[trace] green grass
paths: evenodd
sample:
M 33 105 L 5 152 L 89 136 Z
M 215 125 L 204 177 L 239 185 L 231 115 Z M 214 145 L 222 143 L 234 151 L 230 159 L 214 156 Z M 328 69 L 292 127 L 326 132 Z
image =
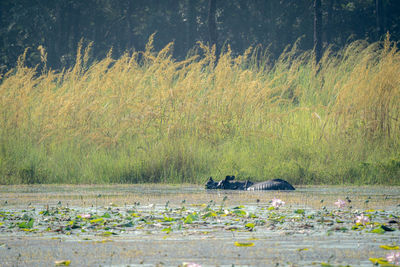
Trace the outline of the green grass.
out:
M 175 183 L 204 183 L 209 176 L 220 178 L 232 173 L 241 179 L 264 180 L 279 177 L 295 184 L 377 184 L 400 185 L 400 53 L 388 39 L 381 43 L 355 42 L 337 53 L 327 50 L 320 64 L 315 66 L 311 52 L 299 53 L 296 47 L 283 53 L 276 65 L 268 65 L 268 60 L 255 61 L 258 51 L 250 49 L 244 54 L 235 58 L 227 48 L 216 65 L 213 53 L 200 43 L 198 51 L 184 61 L 174 61 L 170 54 L 172 43 L 157 53 L 153 51 L 151 38 L 144 53 L 126 54 L 115 61 L 109 56 L 88 66 L 90 46 L 83 51 L 79 49 L 75 67 L 59 73 L 46 69 L 39 73 L 36 68 L 29 68 L 24 65 L 25 54 L 21 56 L 17 67 L 0 78 L 0 184 L 39 183 L 133 183 L 152 182 Z M 42 50 L 42 61 L 46 65 L 46 54 Z

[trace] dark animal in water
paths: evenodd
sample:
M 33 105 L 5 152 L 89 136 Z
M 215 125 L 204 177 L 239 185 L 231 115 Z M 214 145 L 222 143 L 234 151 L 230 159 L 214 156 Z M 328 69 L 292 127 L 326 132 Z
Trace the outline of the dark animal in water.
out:
M 235 190 L 245 190 L 253 184 L 251 181 L 234 181 L 235 177 L 236 176 L 226 176 L 226 178 L 225 179 L 218 182 L 214 181 L 212 177 L 210 177 L 206 184 L 205 188 L 208 189 L 216 189 Z
M 236 176 L 226 176 L 226 178 L 225 179 L 220 181 L 217 185 L 217 189 L 237 190 L 245 190 L 249 187 L 253 185 L 254 184 L 250 181 L 249 180 L 245 181 L 234 181 L 235 177 Z
M 248 189 L 245 189 L 251 191 L 260 190 L 295 190 L 295 189 L 291 184 L 284 180 L 280 179 L 272 179 L 274 180 L 269 180 L 264 182 L 256 183 L 246 188 Z
M 217 189 L 218 182 L 215 182 L 212 177 L 210 177 L 205 186 L 206 189 Z
M 255 191 L 262 190 L 295 190 L 295 188 L 290 184 L 288 182 L 281 179 L 275 179 L 262 182 L 254 184 L 254 183 L 248 180 L 246 181 L 235 181 L 235 176 L 226 176 L 225 179 L 218 182 L 214 181 L 212 177 L 210 177 L 206 184 L 205 189 L 214 189 L 237 190 L 247 190 L 252 191 L 257 190 Z

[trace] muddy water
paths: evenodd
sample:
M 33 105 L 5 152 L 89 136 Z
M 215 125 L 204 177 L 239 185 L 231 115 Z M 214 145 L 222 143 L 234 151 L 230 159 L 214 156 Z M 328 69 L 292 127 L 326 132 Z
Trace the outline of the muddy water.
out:
M 0 186 L 0 261 L 2 266 L 50 266 L 61 260 L 70 260 L 70 266 L 156 266 L 177 266 L 187 262 L 195 262 L 204 266 L 298 266 L 318 266 L 325 262 L 334 265 L 371 266 L 370 258 L 385 257 L 390 251 L 382 249 L 380 245 L 399 245 L 400 187 L 299 187 L 295 192 L 271 192 L 206 191 L 202 187 L 190 185 L 169 186 L 165 185 L 59 186 L 36 186 Z M 285 202 L 284 206 L 273 208 L 270 201 L 274 198 L 278 198 Z M 334 204 L 339 199 L 345 200 L 346 206 L 338 209 Z M 363 223 L 356 223 L 357 218 L 363 214 L 369 220 Z M 34 224 L 28 224 L 31 218 Z

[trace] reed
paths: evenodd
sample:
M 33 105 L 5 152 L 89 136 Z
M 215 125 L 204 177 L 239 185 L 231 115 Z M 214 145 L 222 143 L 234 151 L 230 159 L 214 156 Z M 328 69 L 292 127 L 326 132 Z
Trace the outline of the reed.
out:
M 20 57 L 17 67 L 1 77 L 0 92 L 0 184 L 37 183 L 130 183 L 153 182 L 178 183 L 203 183 L 208 176 L 222 177 L 228 174 L 234 174 L 243 179 L 262 180 L 279 177 L 296 184 L 387 184 L 400 185 L 400 53 L 388 37 L 384 42 L 370 44 L 364 41 L 353 42 L 339 52 L 326 51 L 319 65 L 315 66 L 312 53 L 300 53 L 296 47 L 285 51 L 274 65 L 269 65 L 266 55 L 261 58 L 259 49 L 249 48 L 243 55 L 233 56 L 228 46 L 215 63 L 215 53 L 202 44 L 183 61 L 175 61 L 171 56 L 172 42 L 159 52 L 154 52 L 151 37 L 144 52 L 127 53 L 115 61 L 112 57 L 112 51 L 102 60 L 88 65 L 91 45 L 85 48 L 79 47 L 75 67 L 58 72 L 46 69 L 45 51 L 41 50 L 44 67 L 41 72 L 24 64 L 25 53 Z

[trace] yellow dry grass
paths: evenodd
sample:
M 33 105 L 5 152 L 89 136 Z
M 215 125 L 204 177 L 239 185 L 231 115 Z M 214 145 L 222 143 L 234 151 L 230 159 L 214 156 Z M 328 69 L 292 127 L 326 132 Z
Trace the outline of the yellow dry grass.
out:
M 299 165 L 308 172 L 305 177 L 292 179 L 300 183 L 322 182 L 314 177 L 339 165 L 329 164 L 336 156 L 338 161 L 345 161 L 352 149 L 361 151 L 351 161 L 362 162 L 371 160 L 366 154 L 382 147 L 387 158 L 396 157 L 399 146 L 400 82 L 400 54 L 395 45 L 387 39 L 382 43 L 354 42 L 336 54 L 328 50 L 318 66 L 314 64 L 312 54 L 308 52 L 299 55 L 296 45 L 282 55 L 275 65 L 267 65 L 266 60 L 257 61 L 258 50 L 250 48 L 242 55 L 234 57 L 228 47 L 216 64 L 214 51 L 200 43 L 198 53 L 182 61 L 175 61 L 171 56 L 172 43 L 157 53 L 153 49 L 153 36 L 143 52 L 126 53 L 118 59 L 112 59 L 112 50 L 105 59 L 88 65 L 91 45 L 84 49 L 80 44 L 74 68 L 56 72 L 45 68 L 41 73 L 24 65 L 25 52 L 20 58 L 17 67 L 2 77 L 0 87 L 0 122 L 3 147 L 9 142 L 28 142 L 34 148 L 39 146 L 43 157 L 51 157 L 67 143 L 70 151 L 79 151 L 79 163 L 85 157 L 92 161 L 93 150 L 135 159 L 135 164 L 121 163 L 125 169 L 134 169 L 147 164 L 146 153 L 160 151 L 163 163 L 161 167 L 176 165 L 174 171 L 164 175 L 176 175 L 186 181 L 195 181 L 196 170 L 201 170 L 202 174 L 217 174 L 231 169 L 234 164 L 242 165 L 231 172 L 254 176 L 265 175 L 269 171 L 261 168 L 264 162 L 273 159 L 271 164 L 283 163 L 273 174 L 279 174 L 279 170 Z M 2 176 L 18 176 L 18 155 L 8 159 L 3 150 Z M 216 153 L 202 156 L 203 166 L 189 172 L 182 170 L 196 163 L 196 153 L 209 154 L 211 150 Z M 40 47 L 44 67 L 47 54 Z M 255 150 L 259 160 L 250 158 Z M 208 156 L 219 162 L 211 164 Z M 281 162 L 283 158 L 290 158 L 289 162 Z M 287 177 L 294 174 L 282 171 Z M 40 169 L 56 168 L 48 165 Z M 134 170 L 136 177 L 141 170 Z M 338 155 L 331 153 L 340 150 Z M 309 171 L 310 165 L 316 165 Z

